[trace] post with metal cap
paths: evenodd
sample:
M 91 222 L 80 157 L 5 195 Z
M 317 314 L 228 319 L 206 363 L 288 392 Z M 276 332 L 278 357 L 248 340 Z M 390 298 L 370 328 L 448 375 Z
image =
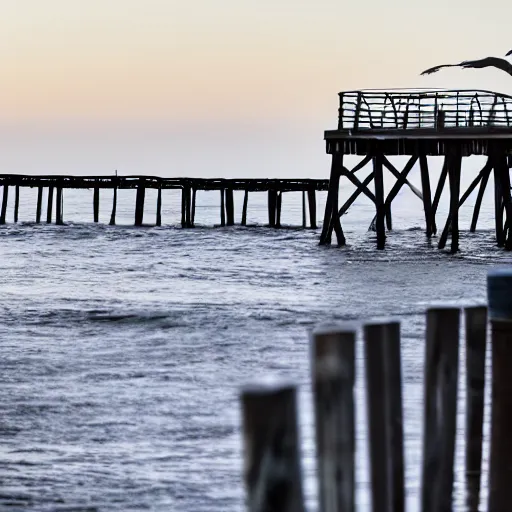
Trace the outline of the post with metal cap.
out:
M 355 346 L 356 330 L 354 326 L 349 324 L 342 324 L 338 327 L 319 328 L 312 332 L 312 375 L 315 413 L 318 480 L 319 510 L 323 512 L 354 512 L 354 489 L 355 419 L 354 408 L 355 356 Z
M 512 502 L 512 382 L 511 374 L 512 370 L 512 267 L 490 270 L 487 277 L 488 311 L 491 327 L 492 373 L 490 449 L 489 478 L 488 511 L 493 512 L 499 512 L 509 510 Z
M 247 511 L 252 512 L 304 512 L 300 462 L 299 437 L 298 433 L 296 385 L 288 383 L 269 381 L 247 386 L 242 390 L 241 397 L 244 451 L 244 478 L 247 494 Z

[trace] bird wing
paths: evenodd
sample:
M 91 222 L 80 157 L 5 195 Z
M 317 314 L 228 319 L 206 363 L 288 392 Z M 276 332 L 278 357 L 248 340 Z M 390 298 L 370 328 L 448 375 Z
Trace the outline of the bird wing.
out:
M 446 65 L 441 65 L 435 66 L 426 70 L 421 73 L 421 75 L 428 75 L 436 72 L 443 68 L 448 67 L 452 67 L 460 65 L 458 64 L 444 64 Z
M 507 56 L 512 55 L 512 50 L 511 50 L 505 55 Z
M 466 68 L 474 68 L 495 67 L 502 70 L 511 75 L 512 75 L 512 64 L 506 60 L 501 58 L 495 57 L 488 57 L 482 59 L 470 61 L 465 61 L 461 63 L 461 67 Z

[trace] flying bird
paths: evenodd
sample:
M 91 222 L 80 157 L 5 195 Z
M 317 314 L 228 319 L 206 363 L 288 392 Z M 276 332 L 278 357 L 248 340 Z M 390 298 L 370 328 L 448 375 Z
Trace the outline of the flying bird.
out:
M 512 55 L 512 50 L 511 50 L 505 55 L 507 56 Z
M 421 75 L 426 75 L 434 73 L 438 71 L 443 68 L 450 67 L 475 68 L 495 67 L 504 71 L 512 76 L 512 64 L 506 60 L 501 58 L 495 57 L 488 57 L 478 60 L 464 61 L 458 64 L 448 64 L 436 66 L 428 69 L 422 72 Z M 512 55 L 512 50 L 508 53 Z

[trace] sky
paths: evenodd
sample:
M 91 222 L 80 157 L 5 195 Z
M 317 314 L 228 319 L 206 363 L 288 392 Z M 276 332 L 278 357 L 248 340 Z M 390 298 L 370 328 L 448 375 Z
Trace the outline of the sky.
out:
M 494 55 L 503 56 L 512 48 L 512 4 L 504 0 L 468 0 L 413 2 L 409 0 L 349 2 L 326 0 L 179 0 L 0 0 L 0 168 L 0 172 L 110 174 L 116 169 L 122 174 L 142 173 L 175 176 L 280 176 L 323 177 L 330 171 L 323 140 L 323 131 L 337 126 L 338 92 L 351 89 L 405 87 L 484 88 L 512 94 L 512 78 L 499 70 L 448 70 L 423 78 L 419 72 L 433 65 Z

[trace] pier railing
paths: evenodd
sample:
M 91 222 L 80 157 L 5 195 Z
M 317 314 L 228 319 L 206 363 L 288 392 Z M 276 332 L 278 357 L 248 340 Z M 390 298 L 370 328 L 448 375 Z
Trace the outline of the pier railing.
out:
M 509 510 L 512 499 L 512 442 L 510 436 L 512 429 L 512 304 L 509 298 L 512 293 L 512 269 L 490 271 L 488 277 L 489 304 L 464 308 L 466 367 L 465 473 L 467 508 L 470 512 L 479 510 L 482 458 L 486 339 L 489 313 L 492 341 L 492 405 L 490 450 L 488 510 L 494 512 Z M 337 326 L 317 329 L 311 335 L 311 366 L 317 466 L 318 510 L 324 512 L 355 511 L 355 449 L 356 429 L 354 395 L 357 324 L 342 324 Z M 241 394 L 244 452 L 244 477 L 247 494 L 247 508 L 250 512 L 271 511 L 301 512 L 305 510 L 302 481 L 296 386 L 292 383 L 265 380 L 243 388 Z M 458 306 L 430 307 L 426 313 L 424 380 L 423 450 L 420 494 L 421 512 L 453 511 L 452 501 L 459 373 L 459 340 L 461 328 L 461 310 Z M 405 489 L 400 322 L 396 320 L 362 322 L 366 391 L 372 511 L 377 512 L 403 512 L 405 508 Z
M 504 94 L 481 90 L 429 90 L 398 89 L 394 90 L 365 90 L 340 92 L 339 120 L 338 129 L 358 130 L 373 129 L 384 129 L 453 128 L 486 127 L 512 128 L 512 97 Z

